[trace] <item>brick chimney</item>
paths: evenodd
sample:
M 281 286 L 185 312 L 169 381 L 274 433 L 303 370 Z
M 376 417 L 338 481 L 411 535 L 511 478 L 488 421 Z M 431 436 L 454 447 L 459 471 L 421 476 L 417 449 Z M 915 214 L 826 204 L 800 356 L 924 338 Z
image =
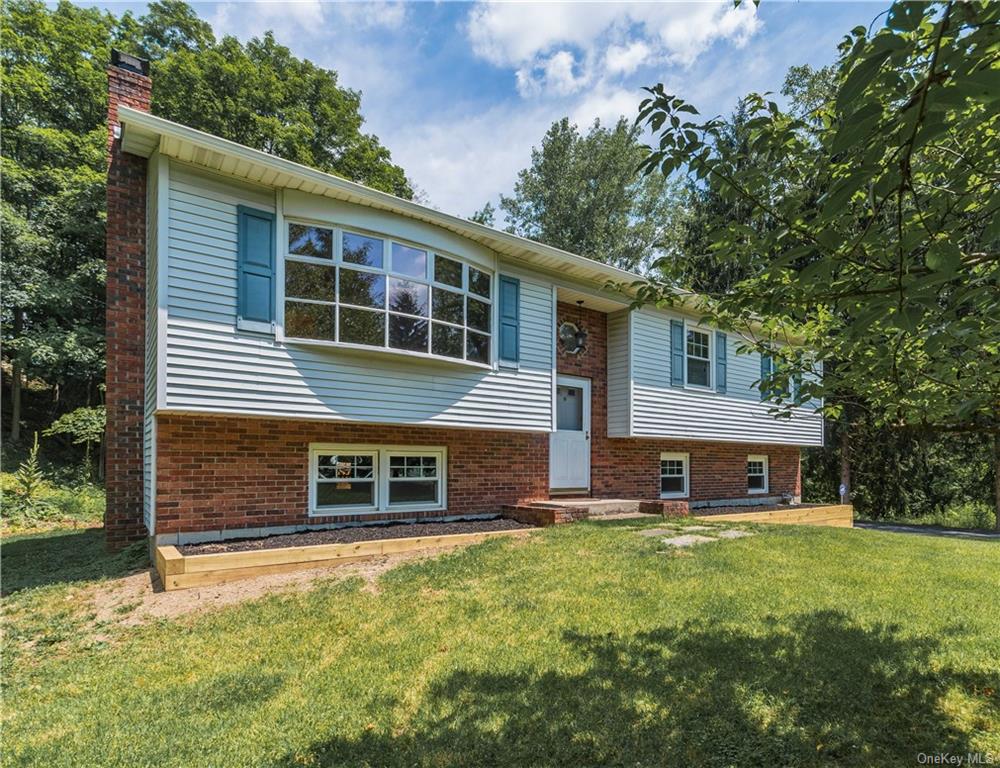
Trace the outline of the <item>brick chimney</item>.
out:
M 143 519 L 143 442 L 145 355 L 146 194 L 147 159 L 122 152 L 118 107 L 123 105 L 149 112 L 151 96 L 151 81 L 148 75 L 148 62 L 113 50 L 108 72 L 108 161 L 106 251 L 107 273 L 106 326 L 106 403 L 107 407 L 106 460 L 107 505 L 105 515 L 105 532 L 108 549 L 116 550 L 148 536 Z

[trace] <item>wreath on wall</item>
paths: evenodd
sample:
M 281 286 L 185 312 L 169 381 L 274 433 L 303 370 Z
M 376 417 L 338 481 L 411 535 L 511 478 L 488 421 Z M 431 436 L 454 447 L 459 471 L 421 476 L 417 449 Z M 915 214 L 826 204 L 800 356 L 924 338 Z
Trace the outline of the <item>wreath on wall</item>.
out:
M 588 335 L 586 331 L 573 322 L 565 321 L 560 325 L 558 333 L 559 343 L 565 353 L 572 355 L 578 355 L 585 351 Z

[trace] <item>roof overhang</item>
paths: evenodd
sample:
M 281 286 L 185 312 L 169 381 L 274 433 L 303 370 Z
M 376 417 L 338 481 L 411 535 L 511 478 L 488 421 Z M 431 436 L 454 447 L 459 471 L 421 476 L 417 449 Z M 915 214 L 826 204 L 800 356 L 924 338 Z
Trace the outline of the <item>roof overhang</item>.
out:
M 122 105 L 118 110 L 124 151 L 146 157 L 157 151 L 166 156 L 253 183 L 276 188 L 292 189 L 378 209 L 441 227 L 478 243 L 505 257 L 588 284 L 606 294 L 609 283 L 628 285 L 642 279 L 640 275 L 433 209 L 297 163 Z M 630 296 L 619 293 L 622 307 L 629 305 Z
M 480 244 L 510 260 L 520 262 L 552 275 L 555 283 L 564 282 L 560 290 L 564 300 L 579 300 L 571 283 L 582 284 L 589 288 L 587 306 L 605 312 L 628 307 L 633 299 L 632 284 L 643 281 L 643 276 L 538 242 L 489 227 L 281 158 L 126 106 L 119 106 L 117 114 L 122 127 L 122 148 L 129 153 L 147 158 L 157 150 L 163 155 L 248 182 L 275 188 L 293 189 L 373 208 L 441 227 Z M 671 308 L 696 316 L 701 313 L 699 295 L 676 288 L 676 300 Z

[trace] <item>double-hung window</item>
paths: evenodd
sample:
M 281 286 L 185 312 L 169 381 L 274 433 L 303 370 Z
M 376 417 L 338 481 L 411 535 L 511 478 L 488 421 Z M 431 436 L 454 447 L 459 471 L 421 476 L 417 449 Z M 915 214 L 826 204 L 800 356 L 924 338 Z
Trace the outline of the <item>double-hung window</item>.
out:
M 712 337 L 710 332 L 687 326 L 685 347 L 686 357 L 686 382 L 688 386 L 704 388 L 711 388 L 712 384 L 711 363 L 711 349 Z
M 446 508 L 446 449 L 442 447 L 419 448 L 352 445 L 314 445 L 310 447 L 309 509 L 312 516 L 324 516 L 386 511 L 427 511 L 440 510 Z
M 749 494 L 768 493 L 768 457 L 765 455 L 751 455 L 747 457 L 747 486 Z
M 420 354 L 487 365 L 491 362 L 493 274 L 447 254 L 378 235 L 290 222 L 288 226 L 288 247 L 285 262 L 284 330 L 286 338 L 318 341 Z
M 689 471 L 689 455 L 685 453 L 662 453 L 660 459 L 660 492 L 661 498 L 684 498 L 688 496 Z

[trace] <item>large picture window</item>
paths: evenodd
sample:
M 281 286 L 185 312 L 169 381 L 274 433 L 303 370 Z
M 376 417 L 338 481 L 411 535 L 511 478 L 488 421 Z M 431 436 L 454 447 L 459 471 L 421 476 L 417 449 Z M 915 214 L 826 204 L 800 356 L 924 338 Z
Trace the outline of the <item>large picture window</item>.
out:
M 446 506 L 446 449 L 442 447 L 419 448 L 352 445 L 312 445 L 310 449 L 310 515 L 323 516 L 399 510 L 422 511 L 443 510 Z
M 493 277 L 489 272 L 433 250 L 379 236 L 289 222 L 287 256 L 285 262 L 285 337 L 363 346 L 431 355 L 487 365 L 491 362 Z
M 660 476 L 661 498 L 686 498 L 688 494 L 689 466 L 689 455 L 685 453 L 662 453 L 660 461 Z

